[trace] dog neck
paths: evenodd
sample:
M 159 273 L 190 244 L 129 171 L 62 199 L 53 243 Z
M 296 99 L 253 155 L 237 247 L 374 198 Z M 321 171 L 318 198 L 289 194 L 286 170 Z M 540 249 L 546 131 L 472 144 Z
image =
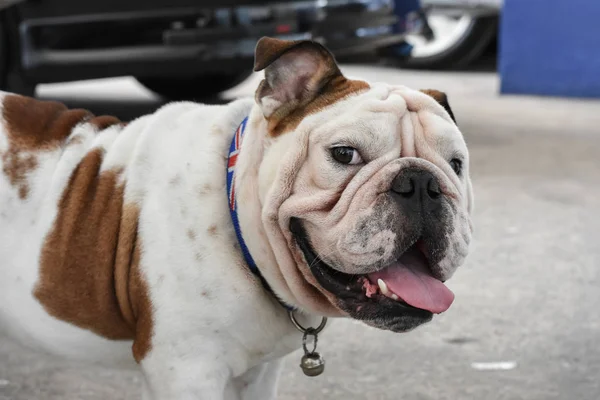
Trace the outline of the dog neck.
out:
M 267 122 L 264 118 L 260 109 L 254 106 L 248 118 L 236 165 L 234 190 L 237 203 L 237 213 L 240 229 L 247 247 L 260 272 L 277 297 L 284 303 L 307 313 L 325 316 L 340 316 L 339 312 L 318 289 L 307 282 L 300 271 L 290 248 L 290 233 L 281 229 L 276 213 L 282 200 L 275 199 L 269 194 L 261 199 L 259 177 L 265 154 L 265 150 L 273 138 L 267 136 Z
M 238 205 L 236 197 L 235 184 L 235 173 L 237 161 L 248 122 L 248 116 L 241 123 L 236 130 L 233 138 L 231 142 L 228 158 L 227 169 L 227 188 L 229 203 L 229 209 L 233 225 L 239 245 L 245 261 L 251 272 L 257 276 L 266 290 L 276 297 L 283 307 L 290 311 L 294 311 L 295 308 L 281 301 L 273 291 L 271 287 L 262 274 L 248 249 L 240 228 L 237 209 Z

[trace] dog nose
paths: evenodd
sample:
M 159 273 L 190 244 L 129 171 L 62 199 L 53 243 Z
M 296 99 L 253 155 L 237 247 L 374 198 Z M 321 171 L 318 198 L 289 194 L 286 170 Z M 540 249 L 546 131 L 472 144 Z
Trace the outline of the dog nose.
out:
M 411 169 L 402 172 L 395 177 L 392 183 L 391 189 L 393 193 L 397 194 L 400 200 L 410 204 L 415 207 L 420 206 L 429 209 L 437 207 L 441 204 L 441 191 L 438 180 L 429 171 Z

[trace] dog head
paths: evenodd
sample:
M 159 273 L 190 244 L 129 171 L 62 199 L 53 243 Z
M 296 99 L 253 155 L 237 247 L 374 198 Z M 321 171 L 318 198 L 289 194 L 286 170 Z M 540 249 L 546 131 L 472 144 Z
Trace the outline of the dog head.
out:
M 239 177 L 236 183 L 242 228 L 249 248 L 266 278 L 281 299 L 310 312 L 328 315 L 345 315 L 379 328 L 400 332 L 410 330 L 448 308 L 455 297 L 444 284 L 463 262 L 467 253 L 472 231 L 470 215 L 473 204 L 467 147 L 444 94 L 433 90 L 417 91 L 405 87 L 351 80 L 343 76 L 330 52 L 318 43 L 306 41 L 293 42 L 264 38 L 257 45 L 255 70 L 265 70 L 265 77 L 256 92 L 256 101 L 238 163 Z

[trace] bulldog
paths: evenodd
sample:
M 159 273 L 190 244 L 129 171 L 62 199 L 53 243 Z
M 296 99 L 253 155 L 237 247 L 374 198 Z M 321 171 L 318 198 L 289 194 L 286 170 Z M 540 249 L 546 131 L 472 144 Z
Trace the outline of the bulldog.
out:
M 140 368 L 144 376 L 142 391 L 145 399 L 227 399 L 262 400 L 274 398 L 282 357 L 302 347 L 302 338 L 316 336 L 326 317 L 349 317 L 380 329 L 405 333 L 450 308 L 454 295 L 444 284 L 466 257 L 472 230 L 470 215 L 473 205 L 467 148 L 444 93 L 348 79 L 342 75 L 331 53 L 318 43 L 262 38 L 256 46 L 255 70 L 265 72 L 254 99 L 241 99 L 226 105 L 206 105 L 189 102 L 169 103 L 152 114 L 124 123 L 112 117 L 96 117 L 83 110 L 69 110 L 63 105 L 5 93 L 0 94 L 0 327 L 2 332 L 31 347 L 78 360 Z

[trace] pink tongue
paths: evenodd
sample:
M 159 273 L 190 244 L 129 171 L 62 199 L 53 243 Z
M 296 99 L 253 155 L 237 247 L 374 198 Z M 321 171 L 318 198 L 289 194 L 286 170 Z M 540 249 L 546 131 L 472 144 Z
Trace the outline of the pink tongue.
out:
M 424 258 L 420 253 L 410 251 L 401 257 L 399 261 L 384 270 L 369 274 L 369 279 L 373 284 L 377 284 L 378 279 L 382 279 L 386 284 L 389 290 L 394 293 L 404 301 L 414 307 L 426 310 L 438 314 L 447 310 L 451 305 L 454 299 L 454 294 L 443 283 L 432 276 Z

